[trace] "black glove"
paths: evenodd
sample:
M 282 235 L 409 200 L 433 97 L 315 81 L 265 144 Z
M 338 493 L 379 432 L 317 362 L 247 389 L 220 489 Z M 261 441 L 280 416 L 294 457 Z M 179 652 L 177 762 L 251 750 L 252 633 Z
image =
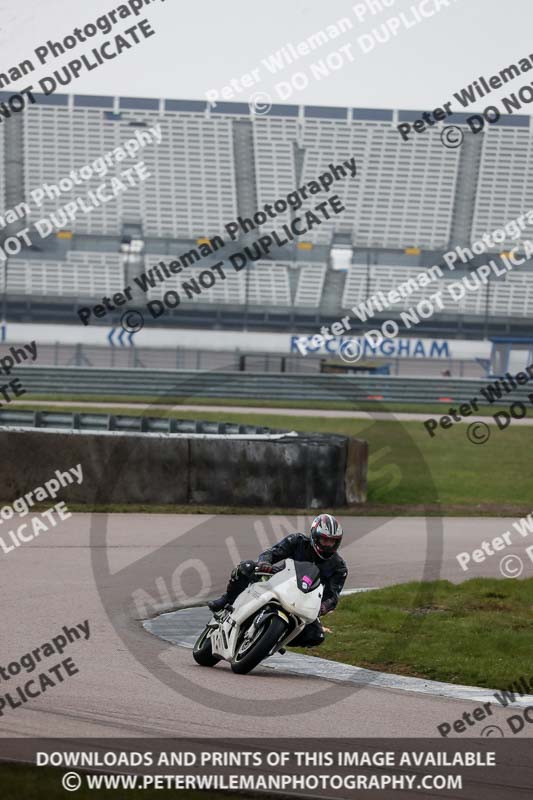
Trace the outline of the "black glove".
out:
M 269 563 L 267 562 L 261 561 L 257 563 L 256 568 L 258 572 L 262 572 L 272 574 L 274 570 L 273 571 L 273 566 Z
M 251 561 L 242 561 L 235 567 L 232 573 L 231 577 L 236 580 L 241 577 L 250 577 L 253 575 L 255 567 L 255 562 Z
M 237 568 L 240 575 L 244 575 L 247 578 L 251 578 L 254 573 L 255 567 L 255 561 L 242 561 Z
M 327 614 L 331 609 L 328 603 L 324 602 L 323 602 L 320 607 L 319 616 L 323 616 Z

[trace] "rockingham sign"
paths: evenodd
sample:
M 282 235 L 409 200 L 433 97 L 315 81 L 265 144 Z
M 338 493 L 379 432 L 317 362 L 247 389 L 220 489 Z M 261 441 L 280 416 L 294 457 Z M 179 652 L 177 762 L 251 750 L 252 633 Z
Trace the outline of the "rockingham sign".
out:
M 338 336 L 324 337 L 321 346 L 316 344 L 316 333 L 300 334 L 242 331 L 215 331 L 209 330 L 150 328 L 146 326 L 135 340 L 138 347 L 176 348 L 217 352 L 266 353 L 283 355 L 302 354 L 297 342 L 303 342 L 309 354 L 333 357 L 345 343 L 358 338 L 351 336 Z M 491 342 L 476 340 L 438 339 L 407 336 L 393 339 L 385 339 L 375 349 L 369 342 L 366 353 L 370 355 L 392 358 L 420 358 L 466 360 L 491 357 Z M 62 325 L 15 323 L 10 322 L 8 328 L 9 341 L 23 341 L 28 338 L 35 339 L 42 345 L 52 345 L 58 340 L 65 344 L 79 344 L 110 347 L 108 338 L 110 329 L 106 326 L 89 326 L 82 329 L 76 325 Z M 335 322 L 331 328 L 335 334 Z
M 490 354 L 490 344 L 482 341 L 471 341 L 449 340 L 409 337 L 401 338 L 382 338 L 377 340 L 366 336 L 357 337 L 351 336 L 323 336 L 318 334 L 308 336 L 292 335 L 290 342 L 290 352 L 305 355 L 309 353 L 327 356 L 337 356 L 343 348 L 349 345 L 354 345 L 358 354 L 357 360 L 364 357 L 413 358 L 420 358 L 440 360 L 450 359 L 461 360 L 467 360 L 484 357 L 488 358 Z

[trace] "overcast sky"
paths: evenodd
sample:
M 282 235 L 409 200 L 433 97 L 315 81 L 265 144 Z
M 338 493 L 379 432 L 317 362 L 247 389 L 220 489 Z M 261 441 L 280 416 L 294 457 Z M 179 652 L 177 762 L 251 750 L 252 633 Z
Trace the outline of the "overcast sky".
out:
M 406 30 L 401 22 L 396 38 L 363 54 L 358 38 L 366 33 L 365 46 L 369 48 L 373 30 L 403 11 L 410 25 L 415 18 L 410 7 L 418 7 L 423 0 L 381 0 L 393 5 L 361 22 L 353 11 L 354 1 L 338 0 L 269 0 L 263 3 L 246 0 L 165 0 L 154 0 L 137 19 L 147 18 L 157 34 L 79 78 L 62 92 L 155 97 L 205 99 L 206 90 L 220 90 L 232 79 L 258 69 L 259 82 L 232 98 L 246 102 L 254 91 L 266 91 L 277 103 L 281 101 L 275 87 L 280 81 L 289 81 L 294 72 L 303 71 L 310 80 L 305 90 L 296 90 L 286 102 L 322 105 L 431 109 L 451 99 L 453 93 L 481 75 L 488 77 L 533 52 L 532 30 L 533 9 L 531 0 L 448 0 L 449 8 L 444 7 L 445 0 L 424 0 L 427 11 L 440 3 L 444 6 L 437 14 Z M 120 2 L 93 0 L 0 0 L 0 73 L 28 58 L 35 61 L 33 50 L 50 39 L 57 40 L 119 6 Z M 273 77 L 261 60 L 288 43 L 295 45 L 344 17 L 350 18 L 353 28 Z M 34 86 L 42 77 L 136 22 L 134 18 L 121 20 L 110 34 L 97 36 L 28 76 Z M 344 66 L 319 82 L 312 77 L 309 65 L 348 44 L 353 63 L 343 54 Z M 533 72 L 521 77 L 503 92 L 493 92 L 490 101 L 477 103 L 478 109 L 533 80 Z

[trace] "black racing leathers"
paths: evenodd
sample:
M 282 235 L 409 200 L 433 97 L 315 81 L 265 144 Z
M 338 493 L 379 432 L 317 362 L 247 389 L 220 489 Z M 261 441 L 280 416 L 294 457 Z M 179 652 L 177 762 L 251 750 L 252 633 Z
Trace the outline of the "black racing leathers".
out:
M 297 561 L 309 561 L 315 563 L 319 570 L 324 589 L 322 606 L 325 611 L 331 611 L 336 607 L 347 576 L 347 567 L 341 556 L 336 553 L 329 558 L 324 560 L 317 556 L 311 544 L 310 538 L 299 533 L 289 535 L 273 546 L 259 555 L 258 561 L 274 564 L 286 558 L 291 558 Z

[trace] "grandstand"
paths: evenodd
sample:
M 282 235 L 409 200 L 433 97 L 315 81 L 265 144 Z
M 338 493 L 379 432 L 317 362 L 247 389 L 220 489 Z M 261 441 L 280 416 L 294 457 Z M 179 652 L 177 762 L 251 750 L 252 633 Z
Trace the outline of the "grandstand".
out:
M 467 134 L 462 148 L 446 149 L 440 139 L 441 125 L 404 143 L 395 125 L 421 116 L 418 111 L 274 105 L 267 115 L 255 117 L 244 103 L 219 103 L 213 110 L 205 102 L 73 95 L 47 96 L 0 126 L 0 216 L 20 202 L 30 203 L 25 224 L 30 225 L 107 180 L 97 175 L 57 199 L 45 198 L 41 207 L 29 202 L 31 191 L 45 183 L 53 184 L 120 145 L 137 132 L 159 124 L 163 141 L 146 146 L 136 158 L 113 165 L 110 176 L 140 160 L 144 161 L 151 178 L 111 201 L 77 217 L 68 227 L 10 258 L 7 275 L 11 318 L 76 321 L 76 308 L 123 289 L 132 274 L 191 249 L 198 241 L 223 233 L 226 222 L 248 215 L 319 176 L 331 164 L 355 157 L 358 175 L 334 185 L 347 211 L 312 230 L 308 236 L 276 250 L 237 273 L 229 269 L 227 278 L 159 319 L 158 324 L 304 330 L 337 319 L 374 292 L 389 290 L 428 266 L 441 263 L 445 250 L 466 245 L 533 208 L 533 143 L 529 116 L 504 117 L 479 137 Z M 533 269 L 529 263 L 448 306 L 422 326 L 421 331 L 467 336 L 482 333 L 525 333 L 533 310 Z M 289 208 L 261 232 L 288 222 L 323 198 L 311 196 L 297 212 Z M 335 270 L 330 251 L 339 247 L 352 251 L 348 270 Z M 160 299 L 168 289 L 179 289 L 180 275 L 150 289 L 147 299 Z M 435 283 L 396 307 L 397 312 L 439 290 Z M 141 245 L 127 264 L 124 254 L 132 229 Z M 457 114 L 446 121 L 466 128 L 465 114 Z M 504 251 L 518 243 L 508 237 L 500 246 Z M 205 264 L 226 260 L 223 250 Z M 522 239 L 533 237 L 532 226 L 523 230 Z M 488 255 L 477 257 L 470 267 L 486 262 Z M 459 279 L 460 268 L 441 279 Z

